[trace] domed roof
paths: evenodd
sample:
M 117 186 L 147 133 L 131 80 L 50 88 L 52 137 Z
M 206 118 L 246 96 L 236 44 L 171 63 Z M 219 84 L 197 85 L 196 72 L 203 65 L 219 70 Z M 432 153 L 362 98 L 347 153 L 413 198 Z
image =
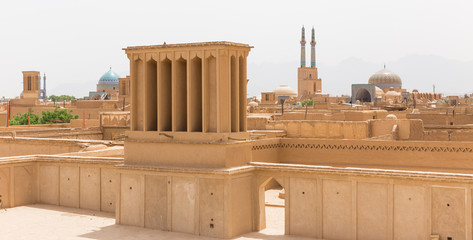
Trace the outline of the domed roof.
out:
M 281 85 L 278 87 L 273 91 L 276 96 L 297 96 L 297 93 L 291 88 L 287 85 Z
M 391 86 L 388 92 L 386 92 L 385 96 L 388 97 L 397 97 L 401 95 L 401 93 L 394 91 L 394 88 L 392 87 Z
M 111 70 L 111 67 L 110 70 L 106 72 L 106 73 L 102 75 L 99 81 L 99 84 L 118 84 L 120 76 L 118 74 Z
M 385 68 L 381 70 L 372 75 L 369 79 L 369 84 L 373 84 L 377 85 L 382 88 L 395 87 L 401 88 L 402 84 L 401 78 L 396 74 L 388 69 Z
M 375 87 L 375 95 L 378 96 L 383 96 L 385 94 L 383 90 L 380 88 L 376 86 Z
M 385 119 L 392 120 L 397 120 L 397 116 L 393 114 L 388 114 L 385 118 Z
M 257 107 L 258 105 L 258 103 L 254 101 L 252 101 L 248 103 L 248 106 L 253 107 Z

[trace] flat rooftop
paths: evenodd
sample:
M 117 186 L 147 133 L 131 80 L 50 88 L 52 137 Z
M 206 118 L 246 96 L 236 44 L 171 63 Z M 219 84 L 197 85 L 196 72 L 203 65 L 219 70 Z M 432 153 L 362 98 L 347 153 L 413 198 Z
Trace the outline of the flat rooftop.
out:
M 116 225 L 115 222 L 114 214 L 81 209 L 63 207 L 51 205 L 36 204 L 6 209 L 0 209 L 0 224 L 1 228 L 0 239 L 32 240 L 79 239 L 124 240 L 186 240 L 191 239 L 202 240 L 215 240 L 215 238 L 202 237 L 193 235 L 155 230 L 121 225 Z M 278 229 L 269 227 L 260 232 L 246 234 L 234 239 L 239 240 L 271 239 L 280 240 L 305 240 L 310 238 L 287 236 L 282 235 L 281 226 L 276 226 Z M 267 207 L 267 216 L 271 219 L 279 218 L 284 211 L 284 208 L 276 207 Z M 268 221 L 269 226 L 272 222 Z
M 130 46 L 126 48 L 121 49 L 124 50 L 131 50 L 146 49 L 167 48 L 175 48 L 186 47 L 207 46 L 213 46 L 217 45 L 224 46 L 232 46 L 241 47 L 252 48 L 254 47 L 247 44 L 238 43 L 225 41 L 213 41 L 211 42 L 205 42 L 187 43 L 167 44 L 166 43 L 159 45 L 155 45 L 135 46 Z

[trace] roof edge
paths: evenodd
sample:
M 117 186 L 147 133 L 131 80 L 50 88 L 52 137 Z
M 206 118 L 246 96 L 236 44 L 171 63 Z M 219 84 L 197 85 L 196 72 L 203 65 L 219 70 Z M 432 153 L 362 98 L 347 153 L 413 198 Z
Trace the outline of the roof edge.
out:
M 184 47 L 205 46 L 210 46 L 214 45 L 229 46 L 241 47 L 250 48 L 254 48 L 254 47 L 247 44 L 238 43 L 225 41 L 215 41 L 211 42 L 203 42 L 187 43 L 167 44 L 166 43 L 159 45 L 153 45 L 135 46 L 131 46 L 124 48 L 121 49 L 124 50 L 134 50 L 145 49 L 166 48 L 175 48 Z

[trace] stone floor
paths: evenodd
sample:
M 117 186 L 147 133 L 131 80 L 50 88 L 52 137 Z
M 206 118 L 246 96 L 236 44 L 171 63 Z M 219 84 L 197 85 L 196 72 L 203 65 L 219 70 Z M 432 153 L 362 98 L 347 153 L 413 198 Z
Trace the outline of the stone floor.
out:
M 0 239 L 31 240 L 79 239 L 128 240 L 183 240 L 194 239 L 198 240 L 215 239 L 179 233 L 174 233 L 120 225 L 115 225 L 114 214 L 71 208 L 48 205 L 37 204 L 0 210 Z M 306 238 L 287 236 L 282 235 L 284 223 L 279 220 L 284 219 L 284 208 L 278 207 L 267 207 L 268 225 L 267 229 L 260 232 L 250 233 L 237 238 L 237 240 L 271 239 L 282 240 L 296 239 L 301 240 Z

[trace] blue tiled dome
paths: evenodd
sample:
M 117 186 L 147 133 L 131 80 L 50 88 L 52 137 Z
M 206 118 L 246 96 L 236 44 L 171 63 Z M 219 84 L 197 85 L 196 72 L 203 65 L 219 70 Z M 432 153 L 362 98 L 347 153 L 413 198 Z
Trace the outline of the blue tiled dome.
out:
M 116 84 L 120 81 L 118 80 L 120 76 L 116 73 L 110 69 L 109 71 L 102 75 L 99 81 L 99 84 Z

